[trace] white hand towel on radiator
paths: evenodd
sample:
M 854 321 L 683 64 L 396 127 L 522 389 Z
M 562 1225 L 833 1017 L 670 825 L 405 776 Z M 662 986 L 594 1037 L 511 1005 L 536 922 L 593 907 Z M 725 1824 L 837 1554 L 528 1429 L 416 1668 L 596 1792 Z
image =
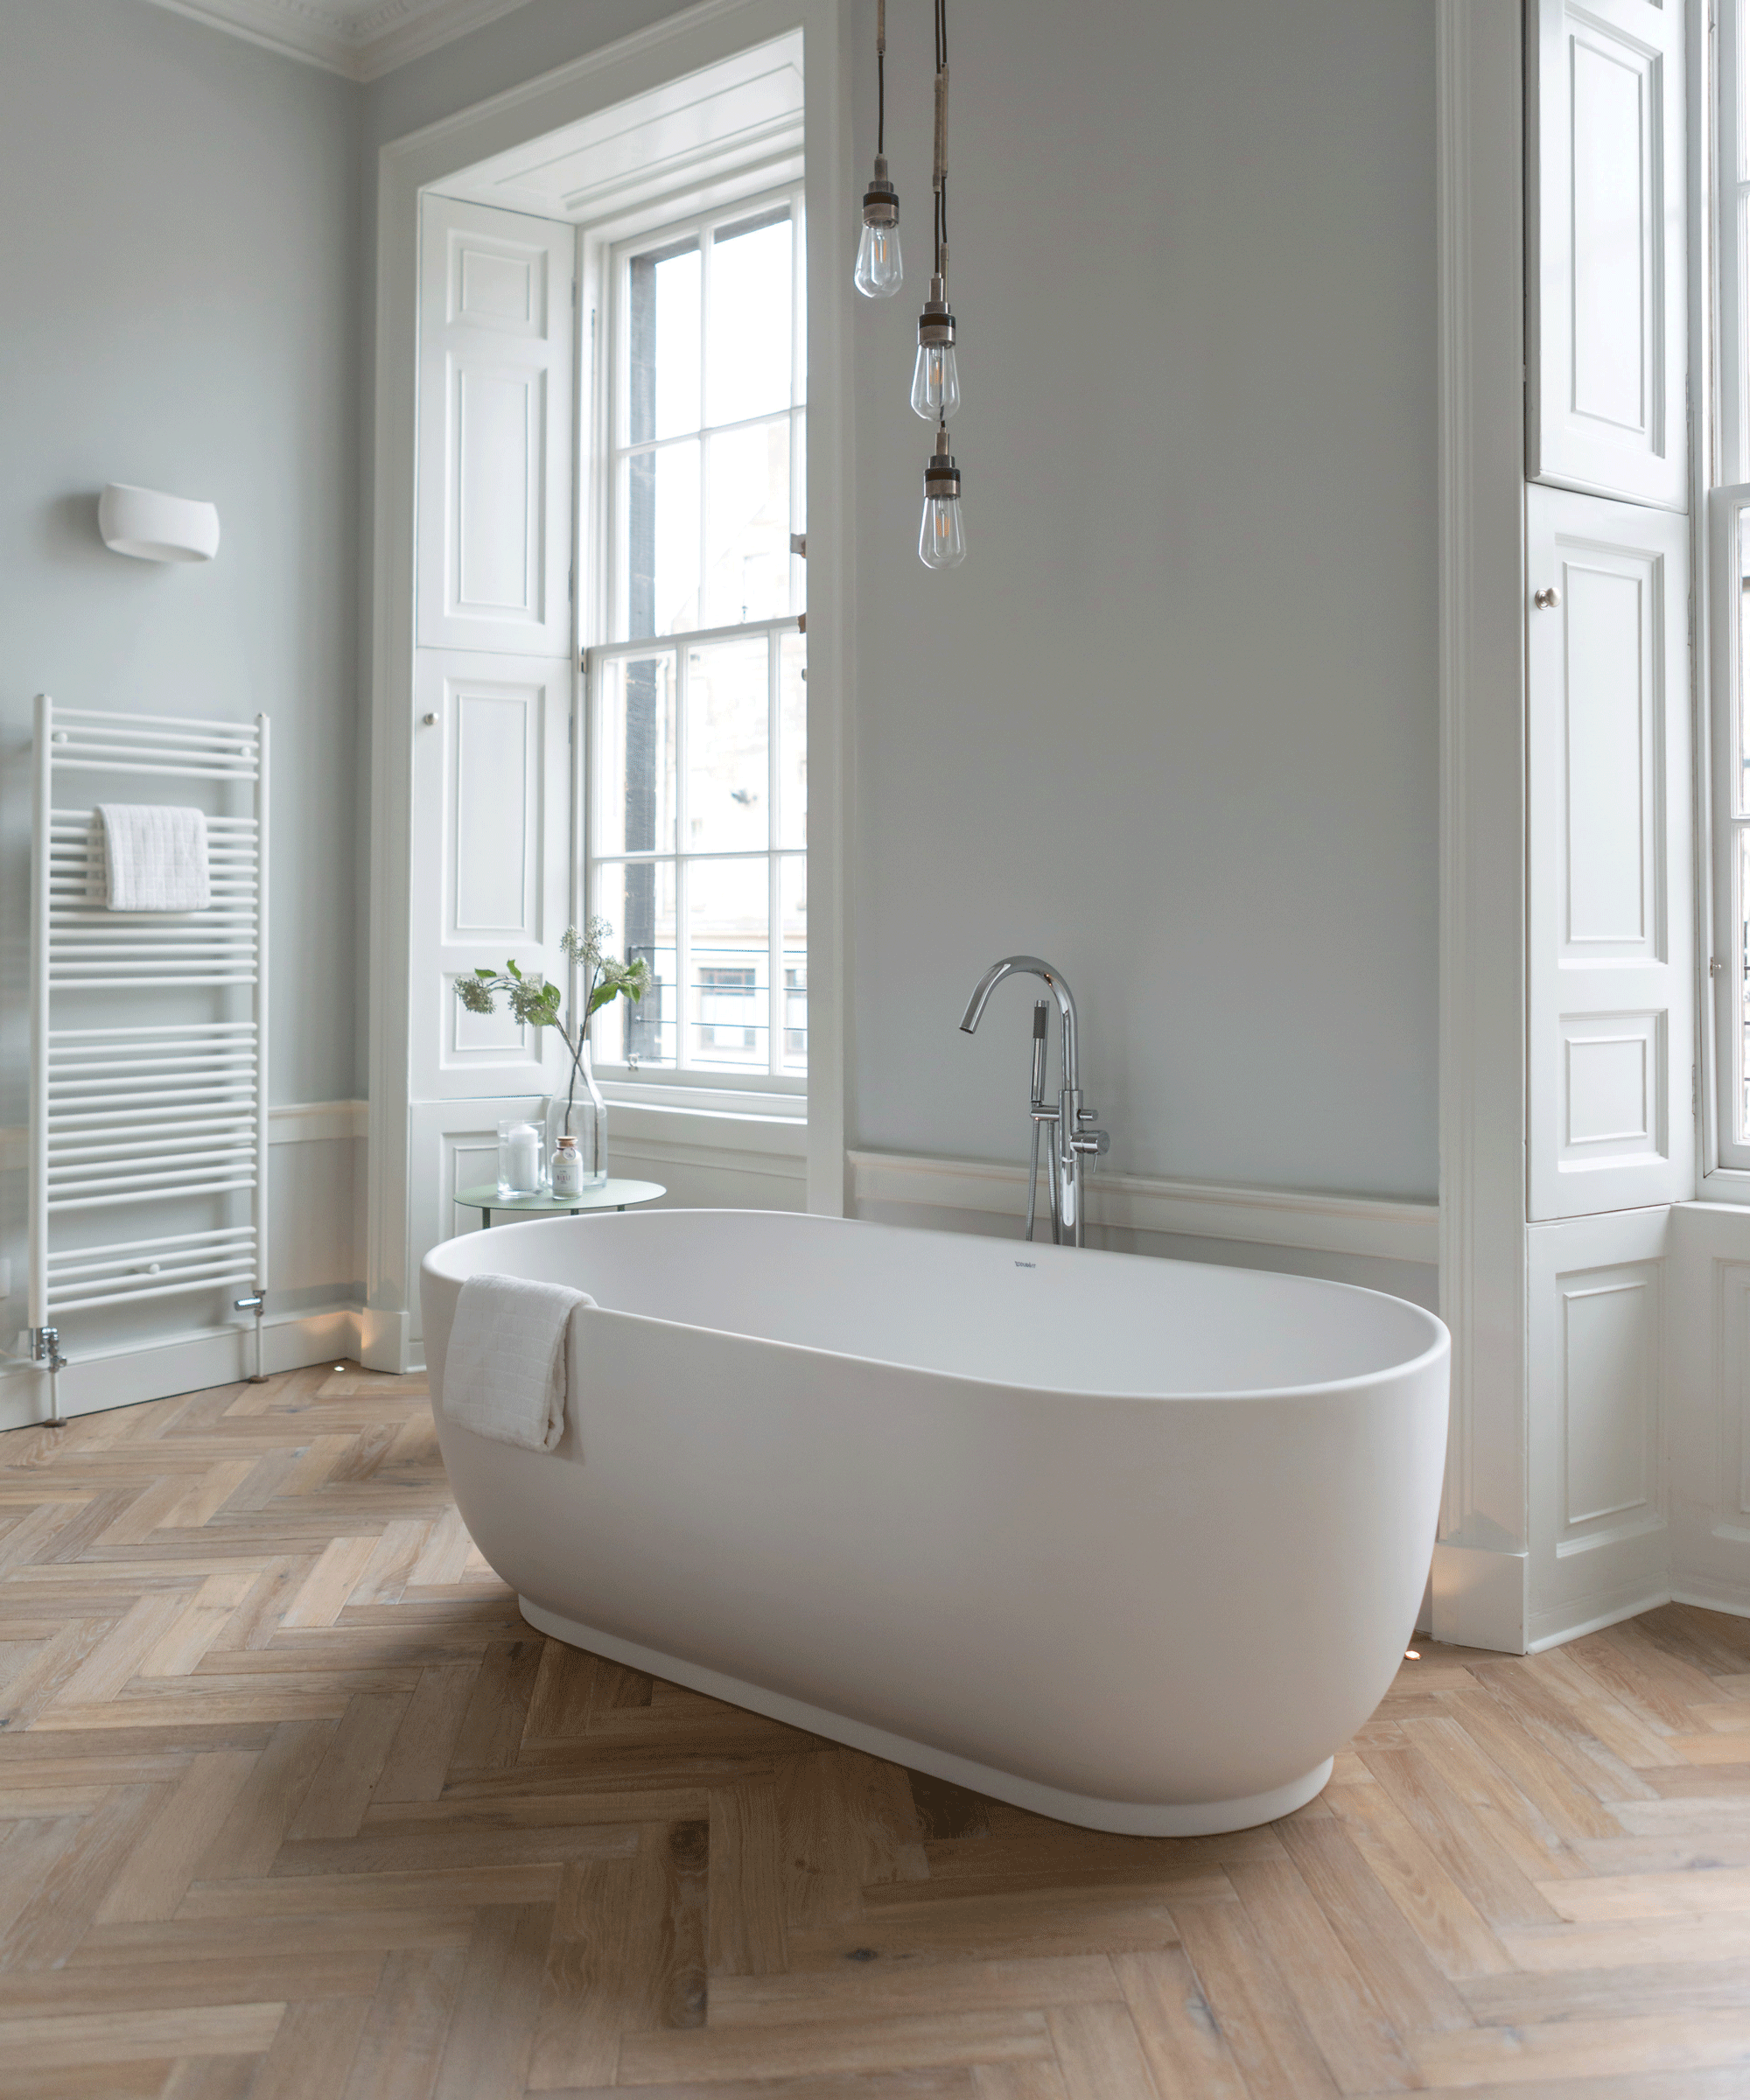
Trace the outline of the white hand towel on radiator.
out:
M 445 1357 L 443 1387 L 444 1412 L 482 1437 L 540 1451 L 554 1450 L 563 1435 L 566 1399 L 567 1340 L 572 1312 L 597 1302 L 586 1293 L 566 1286 L 489 1272 L 470 1278 L 463 1284 Z
M 97 806 L 103 831 L 108 876 L 107 905 L 113 911 L 191 912 L 208 909 L 211 899 L 206 827 L 204 812 L 193 808 L 106 803 Z

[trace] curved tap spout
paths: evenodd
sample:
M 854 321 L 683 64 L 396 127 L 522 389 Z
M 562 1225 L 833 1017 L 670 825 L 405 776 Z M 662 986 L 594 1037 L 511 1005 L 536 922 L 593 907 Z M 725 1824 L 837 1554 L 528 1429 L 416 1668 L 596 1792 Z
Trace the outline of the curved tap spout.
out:
M 1077 1027 L 1075 1001 L 1061 973 L 1040 957 L 1018 954 L 1003 959 L 991 966 L 976 985 L 959 1026 L 967 1033 L 975 1032 L 991 992 L 1005 977 L 1017 974 L 1032 974 L 1043 979 L 1055 998 L 1062 1018 L 1063 1031 L 1062 1083 L 1068 1089 L 1078 1087 Z

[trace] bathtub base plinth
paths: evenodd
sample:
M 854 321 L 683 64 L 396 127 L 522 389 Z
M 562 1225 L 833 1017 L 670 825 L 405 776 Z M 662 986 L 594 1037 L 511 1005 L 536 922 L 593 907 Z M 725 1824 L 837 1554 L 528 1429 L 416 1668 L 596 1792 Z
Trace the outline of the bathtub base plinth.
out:
M 1166 1804 L 1124 1802 L 1074 1794 L 1018 1776 L 601 1631 L 547 1609 L 524 1595 L 518 1602 L 527 1622 L 554 1638 L 629 1667 L 1018 1807 L 1073 1825 L 1128 1835 L 1166 1837 L 1206 1836 L 1250 1828 L 1290 1814 L 1321 1792 L 1333 1773 L 1332 1758 L 1284 1786 L 1253 1796 L 1208 1802 Z

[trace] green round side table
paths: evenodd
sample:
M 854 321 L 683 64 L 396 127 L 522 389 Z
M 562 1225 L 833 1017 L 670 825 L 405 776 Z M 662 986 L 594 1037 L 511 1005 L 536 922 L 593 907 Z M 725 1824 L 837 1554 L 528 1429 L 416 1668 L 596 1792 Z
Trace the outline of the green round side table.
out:
M 494 1211 L 522 1216 L 564 1214 L 576 1215 L 586 1211 L 612 1209 L 624 1212 L 629 1207 L 654 1201 L 667 1194 L 665 1186 L 642 1180 L 611 1178 L 602 1186 L 582 1192 L 576 1198 L 556 1198 L 545 1192 L 529 1195 L 500 1196 L 496 1182 L 455 1192 L 454 1201 L 482 1211 L 484 1229 L 491 1228 Z

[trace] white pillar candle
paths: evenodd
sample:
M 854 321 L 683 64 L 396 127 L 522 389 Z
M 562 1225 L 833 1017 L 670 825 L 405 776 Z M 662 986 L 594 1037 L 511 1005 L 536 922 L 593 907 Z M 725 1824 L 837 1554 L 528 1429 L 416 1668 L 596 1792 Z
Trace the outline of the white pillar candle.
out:
M 541 1137 L 533 1124 L 522 1123 L 501 1125 L 498 1149 L 500 1194 L 505 1196 L 538 1194 L 541 1184 L 540 1165 Z

